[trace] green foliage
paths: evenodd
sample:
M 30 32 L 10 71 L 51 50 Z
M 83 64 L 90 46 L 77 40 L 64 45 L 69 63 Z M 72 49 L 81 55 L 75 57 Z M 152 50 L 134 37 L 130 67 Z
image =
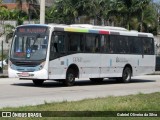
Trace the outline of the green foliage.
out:
M 0 20 L 5 20 L 9 18 L 10 14 L 9 10 L 7 8 L 3 7 L 0 6 Z
M 103 24 L 104 21 L 106 26 L 107 25 L 112 25 L 125 27 L 128 29 L 134 29 L 140 31 L 149 32 L 153 32 L 158 27 L 157 24 L 157 13 L 156 6 L 150 1 L 152 0 L 75 0 L 57 0 L 57 1 L 52 7 L 47 9 L 46 12 L 46 21 L 54 23 L 58 23 L 69 24 L 75 23 L 81 16 L 85 16 L 89 19 L 94 19 L 94 21 L 100 21 L 95 23 L 97 24 Z
M 152 3 L 152 0 L 56 0 L 52 7 L 46 8 L 46 14 L 45 18 L 47 23 L 71 24 L 73 24 L 77 22 L 82 16 L 86 16 L 86 19 L 82 22 L 85 23 L 89 23 L 88 21 L 84 22 L 87 19 L 88 20 L 93 19 L 95 24 L 100 25 L 112 25 L 117 26 L 124 27 L 128 29 L 132 29 L 140 31 L 147 32 L 157 33 L 158 27 L 159 27 L 158 22 L 158 12 L 160 9 L 160 3 Z M 29 13 L 26 13 L 22 11 L 22 6 L 23 0 L 16 0 L 17 3 L 19 7 L 19 9 L 13 10 L 9 10 L 4 7 L 0 7 L 0 20 L 17 20 L 17 25 L 21 25 L 22 24 L 24 20 L 28 20 Z M 35 19 L 39 18 L 38 12 L 33 6 L 30 12 L 30 18 L 32 19 L 37 18 Z M 34 1 L 30 0 L 25 1 L 28 3 L 32 3 Z
M 143 94 L 124 96 L 116 97 L 110 96 L 112 97 L 102 98 L 90 99 L 73 102 L 66 102 L 68 101 L 53 103 L 47 103 L 46 101 L 44 105 L 31 106 L 27 106 L 16 108 L 6 108 L 0 109 L 0 111 L 18 111 L 22 112 L 33 111 L 39 112 L 46 111 L 53 111 L 53 116 L 56 115 L 56 111 L 61 111 L 61 115 L 57 112 L 59 115 L 60 116 L 66 115 L 71 116 L 81 115 L 84 117 L 52 117 L 42 118 L 40 119 L 46 120 L 50 119 L 65 120 L 73 120 L 77 119 L 81 120 L 85 119 L 86 120 L 85 115 L 96 116 L 96 115 L 100 116 L 104 116 L 106 114 L 104 113 L 108 114 L 107 112 L 112 111 L 129 111 L 133 112 L 140 111 L 140 113 L 144 111 L 160 111 L 160 93 L 154 93 L 150 94 Z M 135 119 L 135 117 L 91 117 L 87 117 L 87 120 L 104 120 L 108 119 L 117 120 L 130 120 Z M 136 120 L 151 120 L 160 119 L 157 117 L 137 117 L 136 116 Z M 23 118 L 24 120 L 27 119 L 27 120 L 30 119 L 32 120 L 34 118 Z M 88 113 L 91 111 L 95 112 L 95 114 Z M 103 113 L 99 113 L 95 111 L 102 111 Z M 65 111 L 67 112 L 68 110 L 68 113 L 65 113 Z M 73 111 L 74 112 L 69 112 L 69 111 Z M 36 118 L 39 119 L 41 118 Z
M 16 108 L 6 108 L 0 109 L 2 111 L 24 111 L 64 111 L 159 111 L 160 109 L 160 93 L 158 92 L 159 93 L 145 94 L 131 95 L 127 96 L 115 97 L 111 96 L 106 98 L 101 98 L 91 99 L 74 102 L 66 102 L 68 101 L 54 103 L 50 103 L 44 102 L 46 104 L 42 105 L 32 106 L 27 106 Z

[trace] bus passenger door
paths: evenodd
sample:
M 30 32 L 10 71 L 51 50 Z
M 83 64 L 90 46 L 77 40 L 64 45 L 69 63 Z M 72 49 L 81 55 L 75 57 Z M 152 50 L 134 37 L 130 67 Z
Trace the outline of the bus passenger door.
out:
M 152 38 L 144 37 L 145 38 L 141 38 L 142 42 L 142 59 L 140 63 L 141 69 L 141 73 L 145 74 L 146 73 L 150 73 L 154 72 L 155 68 L 154 69 L 155 63 L 151 61 L 155 61 L 154 50 L 154 40 Z
M 64 71 L 63 67 L 64 67 L 62 64 L 61 57 L 64 56 L 65 52 L 65 37 L 64 33 L 60 32 L 53 32 L 52 35 L 50 47 L 50 51 L 49 66 L 49 79 L 60 79 L 64 78 L 65 73 L 64 75 L 63 73 Z

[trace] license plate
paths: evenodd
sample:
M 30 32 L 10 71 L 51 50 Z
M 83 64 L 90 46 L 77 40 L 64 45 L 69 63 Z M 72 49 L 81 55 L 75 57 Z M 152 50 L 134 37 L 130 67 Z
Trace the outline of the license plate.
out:
M 29 73 L 25 72 L 23 72 L 19 75 L 22 77 L 29 77 Z

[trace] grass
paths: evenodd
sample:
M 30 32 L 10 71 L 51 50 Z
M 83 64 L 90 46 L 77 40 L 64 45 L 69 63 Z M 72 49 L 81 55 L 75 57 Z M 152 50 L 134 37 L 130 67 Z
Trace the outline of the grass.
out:
M 106 98 L 102 98 L 90 99 L 74 102 L 69 102 L 65 101 L 63 102 L 47 103 L 46 101 L 44 105 L 30 106 L 26 106 L 15 108 L 6 108 L 0 109 L 0 111 L 78 111 L 78 114 L 79 113 L 83 113 L 84 110 L 85 111 L 141 111 L 139 112 L 146 111 L 159 111 L 160 113 L 160 92 L 156 92 L 158 93 L 146 94 L 142 94 L 125 96 L 115 97 L 111 96 Z M 150 118 L 152 117 L 136 117 L 137 120 L 139 119 L 143 120 L 144 119 L 158 119 L 158 117 Z M 113 117 L 109 119 L 113 119 L 116 120 L 122 119 L 124 120 L 129 118 L 125 117 Z M 56 117 L 53 119 L 75 119 L 74 117 L 69 117 L 65 118 L 61 117 L 62 118 Z M 97 114 L 102 114 L 102 113 L 98 112 L 94 114 L 92 113 L 91 112 L 91 116 L 101 116 Z M 98 118 L 93 118 L 98 120 L 101 119 L 107 119 L 104 117 L 96 117 Z M 71 113 L 71 116 L 76 116 L 74 112 L 69 112 L 70 115 Z M 84 117 L 87 115 L 87 112 L 84 112 Z M 91 119 L 93 117 L 89 117 L 87 120 Z M 134 117 L 130 117 L 131 120 L 135 118 Z M 83 119 L 81 118 L 76 117 L 76 119 Z M 44 120 L 47 118 L 43 118 Z M 83 111 L 81 112 L 79 112 L 79 111 Z M 104 115 L 105 112 L 103 112 Z M 64 113 L 67 114 L 69 114 L 68 113 Z

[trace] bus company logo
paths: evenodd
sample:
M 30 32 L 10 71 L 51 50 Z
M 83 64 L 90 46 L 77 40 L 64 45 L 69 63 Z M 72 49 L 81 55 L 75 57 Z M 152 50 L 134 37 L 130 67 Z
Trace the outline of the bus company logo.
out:
M 125 58 L 123 58 L 117 57 L 116 60 L 116 62 L 127 62 L 129 61 Z
M 12 117 L 12 113 L 10 112 L 2 112 L 2 117 Z

